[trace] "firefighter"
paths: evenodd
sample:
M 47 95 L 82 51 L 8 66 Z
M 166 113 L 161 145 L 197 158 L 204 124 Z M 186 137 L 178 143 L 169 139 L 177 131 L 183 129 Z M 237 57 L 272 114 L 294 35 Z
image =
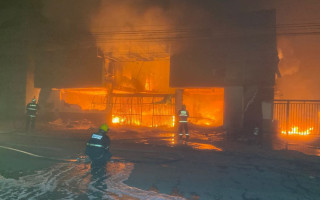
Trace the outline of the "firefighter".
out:
M 98 132 L 92 134 L 92 135 L 87 144 L 85 153 L 88 155 L 91 161 L 91 172 L 94 173 L 100 170 L 100 169 L 104 169 L 106 164 L 109 160 L 111 158 L 111 154 L 109 150 L 110 144 L 110 140 L 109 136 L 106 135 L 109 130 L 109 128 L 107 124 L 102 124 L 100 127 Z
M 36 100 L 34 97 L 31 102 L 27 104 L 26 109 L 26 132 L 28 132 L 31 124 L 31 129 L 34 130 L 35 126 L 36 117 L 38 108 L 38 103 L 37 105 Z
M 179 137 L 182 137 L 183 135 L 183 129 L 185 132 L 186 138 L 189 138 L 189 134 L 187 120 L 189 116 L 189 114 L 187 110 L 186 111 L 186 106 L 184 105 L 182 105 L 182 109 L 181 110 L 180 109 L 178 113 L 179 119 L 179 126 L 178 130 L 179 132 Z

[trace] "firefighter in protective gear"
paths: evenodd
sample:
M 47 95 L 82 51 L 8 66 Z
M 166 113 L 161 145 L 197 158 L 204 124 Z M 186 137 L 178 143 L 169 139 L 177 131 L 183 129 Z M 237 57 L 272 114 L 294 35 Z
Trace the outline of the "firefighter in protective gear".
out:
M 91 172 L 94 172 L 100 169 L 101 169 L 105 168 L 106 164 L 110 159 L 111 158 L 111 154 L 109 150 L 110 144 L 110 140 L 109 136 L 106 135 L 109 130 L 109 129 L 108 125 L 104 124 L 102 125 L 101 125 L 98 132 L 97 133 L 93 133 L 87 144 L 85 153 L 88 155 L 91 161 Z
M 31 125 L 31 129 L 34 130 L 35 126 L 36 117 L 38 109 L 38 103 L 37 105 L 36 100 L 34 97 L 31 102 L 27 104 L 26 109 L 26 131 L 28 132 Z
M 184 105 L 182 105 L 182 109 L 181 110 L 180 109 L 178 113 L 179 119 L 179 126 L 178 130 L 179 132 L 179 136 L 182 137 L 183 135 L 183 129 L 185 132 L 185 134 L 187 138 L 189 137 L 188 124 L 187 119 L 188 121 L 189 114 L 187 110 L 186 111 L 186 106 Z

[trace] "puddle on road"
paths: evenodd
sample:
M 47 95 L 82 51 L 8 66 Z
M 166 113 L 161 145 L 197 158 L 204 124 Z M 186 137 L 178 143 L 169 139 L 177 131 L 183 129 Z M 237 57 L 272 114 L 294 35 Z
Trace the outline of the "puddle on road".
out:
M 305 154 L 310 155 L 320 156 L 320 147 L 312 146 L 307 144 L 291 143 L 285 141 L 281 141 L 279 142 L 274 142 L 273 145 L 273 149 L 278 150 L 291 150 L 301 152 Z
M 0 189 L 1 187 L 0 199 L 113 199 L 118 200 L 122 199 L 131 200 L 139 199 L 144 200 L 151 199 L 160 200 L 164 199 L 173 200 L 180 200 L 184 198 L 157 193 L 153 191 L 146 191 L 126 185 L 123 182 L 128 179 L 134 167 L 134 163 L 117 162 L 107 163 L 107 169 L 105 175 L 100 175 L 98 178 L 91 175 L 89 165 L 72 163 L 64 163 L 58 164 L 47 170 L 39 171 L 35 174 L 22 177 L 18 179 L 6 179 L 0 175 Z
M 215 146 L 211 144 L 200 143 L 192 142 L 188 142 L 187 145 L 188 145 L 195 149 L 200 150 L 211 150 L 218 151 L 222 151 L 222 149 Z
M 161 140 L 166 142 L 168 146 L 173 147 L 180 145 L 184 145 L 192 147 L 193 149 L 202 150 L 222 151 L 224 151 L 222 149 L 212 144 L 213 141 L 220 141 L 221 139 L 217 137 L 217 138 L 212 139 L 212 137 L 203 137 L 205 136 L 199 137 L 199 133 L 196 137 L 194 136 L 192 136 L 192 140 L 190 140 L 183 138 L 182 139 L 176 136 L 178 135 L 174 134 L 171 133 L 170 135 L 166 135 L 169 137 L 163 138 Z M 197 142 L 193 141 L 196 140 Z
M 282 135 L 277 137 L 273 138 L 272 145 L 273 149 L 278 150 L 291 150 L 301 152 L 305 154 L 310 155 L 320 156 L 320 137 L 312 136 L 286 136 Z

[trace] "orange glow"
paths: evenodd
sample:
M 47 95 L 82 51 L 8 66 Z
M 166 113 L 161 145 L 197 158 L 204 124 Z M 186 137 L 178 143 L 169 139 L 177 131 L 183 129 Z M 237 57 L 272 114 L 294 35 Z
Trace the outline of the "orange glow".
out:
M 146 124 L 144 123 L 145 126 L 150 127 L 174 127 L 175 125 L 175 116 L 172 116 L 172 121 L 170 125 L 170 117 L 169 119 L 165 118 L 159 121 L 154 121 L 153 124 Z M 127 119 L 116 116 L 113 116 L 112 119 L 112 123 L 115 124 L 120 124 L 124 125 L 125 124 L 129 125 L 129 124 L 137 126 L 139 126 L 141 125 L 141 121 L 139 119 L 135 120 L 131 120 L 131 124 L 130 122 L 126 122 L 126 120 Z
M 106 109 L 106 105 L 105 101 L 107 93 L 106 89 L 104 88 L 78 88 L 74 89 L 61 89 L 60 92 L 60 101 L 62 102 L 62 106 L 66 108 L 74 107 L 73 108 L 73 109 L 86 110 L 104 110 Z M 69 105 L 74 105 L 72 106 Z
M 118 116 L 114 116 L 113 114 L 112 119 L 112 123 L 115 124 L 123 124 L 125 122 L 125 118 L 123 118 Z
M 172 127 L 176 126 L 175 125 L 175 116 L 172 116 Z
M 109 13 L 109 5 L 104 5 L 105 12 L 98 12 L 91 23 L 91 29 L 92 33 L 96 38 L 97 45 L 105 53 L 106 63 L 106 69 L 112 69 L 113 85 L 113 90 L 124 91 L 131 93 L 149 93 L 174 94 L 175 89 L 169 87 L 170 61 L 170 56 L 180 49 L 171 48 L 171 42 L 155 39 L 149 40 L 145 37 L 153 37 L 154 30 L 150 30 L 150 26 L 141 26 L 137 24 L 162 24 L 161 28 L 165 30 L 170 30 L 172 24 L 167 22 L 167 18 L 162 18 L 159 14 L 157 9 L 152 9 L 148 12 L 144 13 L 142 18 L 137 17 L 131 10 L 121 4 L 115 13 L 113 8 Z M 113 119 L 115 124 L 146 126 L 147 127 L 175 127 L 175 110 L 174 103 L 165 98 L 149 98 L 141 97 L 137 98 L 133 97 L 120 97 L 117 99 L 113 99 L 112 115 L 119 118 Z M 185 90 L 188 94 L 184 99 L 190 114 L 190 122 L 198 125 L 211 126 L 221 126 L 223 123 L 223 89 L 214 89 Z M 119 28 L 110 29 L 109 23 L 107 19 L 116 20 Z M 102 33 L 112 33 L 111 38 L 105 38 Z M 141 34 L 127 34 L 133 31 L 139 33 L 147 32 L 147 35 Z M 168 33 L 175 37 L 176 33 Z M 121 17 L 115 17 L 120 13 Z M 154 27 L 156 31 L 160 27 Z M 127 16 L 125 21 L 123 16 Z M 162 25 L 168 24 L 166 27 Z M 121 119 L 124 120 L 122 124 Z
M 139 126 L 152 127 L 174 127 L 175 123 L 174 112 L 174 96 L 169 94 L 161 96 L 153 96 L 150 94 L 143 94 L 131 94 L 121 95 L 119 94 L 114 96 L 113 100 L 113 104 L 112 113 L 114 122 L 123 125 Z M 119 120 L 114 118 L 118 116 Z
M 175 134 L 173 134 L 172 133 L 171 144 L 175 144 Z
M 223 151 L 222 149 L 217 147 L 210 144 L 199 143 L 189 142 L 188 141 L 188 145 L 194 148 L 194 149 L 203 150 L 212 150 L 219 151 Z
M 303 136 L 310 135 L 314 128 L 313 127 L 311 128 L 306 129 L 308 130 L 303 131 L 299 130 L 299 127 L 295 126 L 293 127 L 292 127 L 290 131 L 288 131 L 288 135 L 299 135 Z M 282 133 L 280 134 L 287 134 L 287 131 L 286 130 L 284 130 L 280 132 Z
M 120 118 L 119 117 L 116 117 L 112 118 L 112 123 L 113 123 L 115 124 L 120 123 Z
M 224 88 L 206 88 L 204 89 L 184 89 L 183 102 L 186 106 L 190 116 L 189 118 L 189 122 L 197 125 L 208 126 L 223 126 L 223 118 L 224 96 Z
M 145 90 L 148 91 L 152 91 L 152 86 L 151 88 L 152 85 L 150 77 L 148 77 L 145 82 Z
M 117 94 L 113 97 L 112 118 L 112 124 L 127 125 L 154 127 L 175 127 L 175 120 L 174 95 L 170 94 L 161 96 L 153 96 L 147 93 L 140 93 L 140 96 L 135 96 L 135 94 L 117 90 Z M 194 124 L 206 126 L 221 126 L 223 123 L 223 89 L 219 88 L 212 88 L 210 89 L 185 89 L 184 101 L 190 114 L 189 122 Z M 103 88 L 82 88 L 80 89 L 60 89 L 60 95 L 61 105 L 64 110 L 77 111 L 90 111 L 94 110 L 101 111 L 106 111 L 107 90 Z
M 113 67 L 112 82 L 113 93 L 112 98 L 112 124 L 119 125 L 126 125 L 152 127 L 175 127 L 175 96 L 174 98 L 175 89 L 169 87 L 170 57 L 168 53 L 155 58 L 148 57 L 149 53 L 152 52 L 150 48 L 145 49 L 137 48 L 133 48 L 131 52 L 127 52 L 129 56 L 134 56 L 115 63 L 112 59 L 106 61 L 106 69 L 111 66 Z M 186 105 L 190 115 L 189 121 L 193 124 L 205 126 L 219 126 L 223 125 L 223 100 L 224 92 L 223 88 L 206 88 L 204 89 L 184 89 L 183 103 Z M 107 110 L 108 90 L 107 88 L 89 88 L 67 89 L 61 89 L 60 94 L 61 110 L 66 111 L 99 111 L 103 112 Z M 122 57 L 115 52 L 112 56 L 113 58 Z M 159 46 L 153 48 L 160 51 Z

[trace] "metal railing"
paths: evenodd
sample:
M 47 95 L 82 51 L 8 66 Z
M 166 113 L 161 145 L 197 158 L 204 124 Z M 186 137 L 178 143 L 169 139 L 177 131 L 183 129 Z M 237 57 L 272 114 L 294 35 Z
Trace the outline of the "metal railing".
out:
M 319 135 L 319 129 L 320 121 L 319 123 L 320 105 L 320 100 L 274 100 L 273 114 L 273 118 L 277 125 L 280 133 L 285 134 L 314 135 Z
M 158 127 L 171 127 L 174 125 L 175 105 L 175 99 L 173 95 L 169 94 L 114 94 L 112 100 L 112 117 L 119 117 L 120 122 L 118 123 L 121 125 L 133 125 L 137 126 Z

